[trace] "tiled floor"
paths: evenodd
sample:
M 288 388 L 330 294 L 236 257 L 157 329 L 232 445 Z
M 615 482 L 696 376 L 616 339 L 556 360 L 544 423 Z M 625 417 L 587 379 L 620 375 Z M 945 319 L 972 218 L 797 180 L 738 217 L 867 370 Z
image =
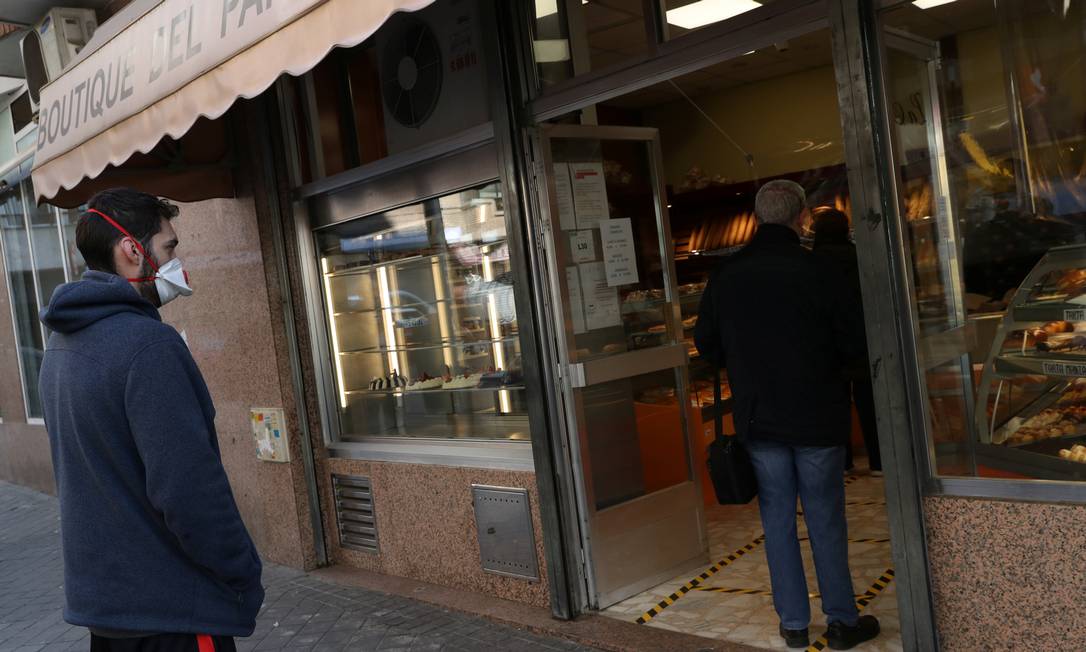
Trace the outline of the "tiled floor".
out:
M 700 587 L 726 589 L 755 589 L 760 593 L 748 594 L 693 590 L 684 595 L 649 621 L 647 625 L 771 649 L 787 649 L 777 634 L 778 621 L 769 592 L 770 585 L 764 549 L 759 545 L 703 582 Z M 870 477 L 865 471 L 851 477 L 846 489 L 850 544 L 850 564 L 856 593 L 863 594 L 892 566 L 889 543 L 884 542 L 889 536 L 882 479 Z M 707 511 L 711 558 L 714 563 L 755 540 L 763 533 L 755 500 L 750 505 L 710 507 Z M 902 651 L 894 582 L 890 582 L 863 610 L 879 618 L 882 630 L 879 638 L 856 649 L 873 652 Z M 706 569 L 699 568 L 605 610 L 603 614 L 634 622 L 665 598 Z M 825 629 L 819 599 L 812 596 L 812 644 Z M 802 547 L 808 573 L 809 590 L 814 594 L 817 589 L 809 543 L 802 541 Z M 799 519 L 800 536 L 806 535 L 804 522 Z M 865 468 L 861 460 L 857 468 Z

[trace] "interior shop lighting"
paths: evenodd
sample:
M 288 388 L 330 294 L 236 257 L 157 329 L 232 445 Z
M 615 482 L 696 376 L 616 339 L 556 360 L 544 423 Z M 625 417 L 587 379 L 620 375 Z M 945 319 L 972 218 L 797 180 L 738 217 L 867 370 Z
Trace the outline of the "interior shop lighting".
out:
M 685 29 L 695 29 L 710 24 L 722 21 L 758 8 L 762 5 L 754 0 L 699 0 L 680 7 L 667 10 L 666 17 L 668 23 Z
M 392 311 L 393 307 L 390 288 L 388 265 L 377 267 L 377 273 L 380 307 L 385 337 L 387 359 L 390 373 L 396 372 L 407 377 L 410 371 L 401 366 L 396 351 L 397 343 L 395 326 Z
M 914 6 L 924 10 L 935 7 L 951 3 L 958 0 L 914 0 L 913 2 Z
M 328 269 L 328 258 L 321 258 L 321 264 L 323 280 L 326 297 L 326 303 L 337 377 L 341 410 L 347 408 L 347 401 L 342 364 L 342 358 L 339 344 L 330 279 L 330 273 Z
M 487 307 L 490 330 L 492 338 L 492 347 L 495 365 L 495 369 L 504 370 L 505 365 L 504 352 L 497 300 L 492 288 L 487 297 Z M 484 281 L 491 283 L 494 278 L 493 270 L 488 247 L 484 247 L 482 260 Z M 511 412 L 511 401 L 508 391 L 502 390 L 498 392 L 500 409 L 503 414 Z

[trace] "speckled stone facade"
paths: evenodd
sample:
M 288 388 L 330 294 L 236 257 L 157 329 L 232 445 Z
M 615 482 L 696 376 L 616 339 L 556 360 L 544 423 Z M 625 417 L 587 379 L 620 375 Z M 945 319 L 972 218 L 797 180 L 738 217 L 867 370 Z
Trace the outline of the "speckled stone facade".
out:
M 924 502 L 929 541 L 929 552 L 936 619 L 941 648 L 949 652 L 994 649 L 1073 650 L 1086 648 L 1086 614 L 1080 607 L 1086 592 L 1086 555 L 1082 554 L 1086 535 L 1086 507 L 941 497 L 928 497 Z
M 380 553 L 374 554 L 339 547 L 334 514 L 325 513 L 332 561 L 369 570 L 487 594 L 540 607 L 549 607 L 549 599 L 538 496 L 534 473 L 525 472 L 333 459 L 326 459 L 322 465 L 321 488 L 323 505 L 331 505 L 331 474 L 363 475 L 371 478 L 378 530 Z M 485 573 L 481 567 L 471 490 L 472 483 L 528 489 L 539 564 L 539 582 Z

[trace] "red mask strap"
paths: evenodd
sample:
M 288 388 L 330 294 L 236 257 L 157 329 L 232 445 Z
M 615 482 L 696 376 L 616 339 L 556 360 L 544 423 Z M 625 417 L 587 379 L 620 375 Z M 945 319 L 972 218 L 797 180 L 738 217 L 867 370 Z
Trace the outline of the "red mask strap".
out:
M 140 243 L 134 236 L 116 221 L 104 213 L 92 208 L 87 210 L 88 213 L 96 214 L 105 220 L 124 235 L 133 241 L 133 243 L 144 257 L 147 262 L 157 274 L 158 267 L 150 256 L 149 256 Z M 126 279 L 130 282 L 151 282 L 155 280 L 155 276 L 142 278 L 132 278 Z

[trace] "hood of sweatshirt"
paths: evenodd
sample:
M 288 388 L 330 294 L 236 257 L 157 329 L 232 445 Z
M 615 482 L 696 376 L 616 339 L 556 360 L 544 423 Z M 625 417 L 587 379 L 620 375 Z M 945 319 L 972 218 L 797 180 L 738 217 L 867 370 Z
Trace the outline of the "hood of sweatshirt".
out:
M 158 310 L 148 301 L 137 293 L 127 280 L 113 274 L 91 270 L 84 273 L 81 280 L 59 286 L 54 292 L 48 307 L 41 311 L 40 318 L 43 324 L 52 331 L 68 334 L 81 330 L 103 319 L 126 312 L 142 315 L 161 321 Z

